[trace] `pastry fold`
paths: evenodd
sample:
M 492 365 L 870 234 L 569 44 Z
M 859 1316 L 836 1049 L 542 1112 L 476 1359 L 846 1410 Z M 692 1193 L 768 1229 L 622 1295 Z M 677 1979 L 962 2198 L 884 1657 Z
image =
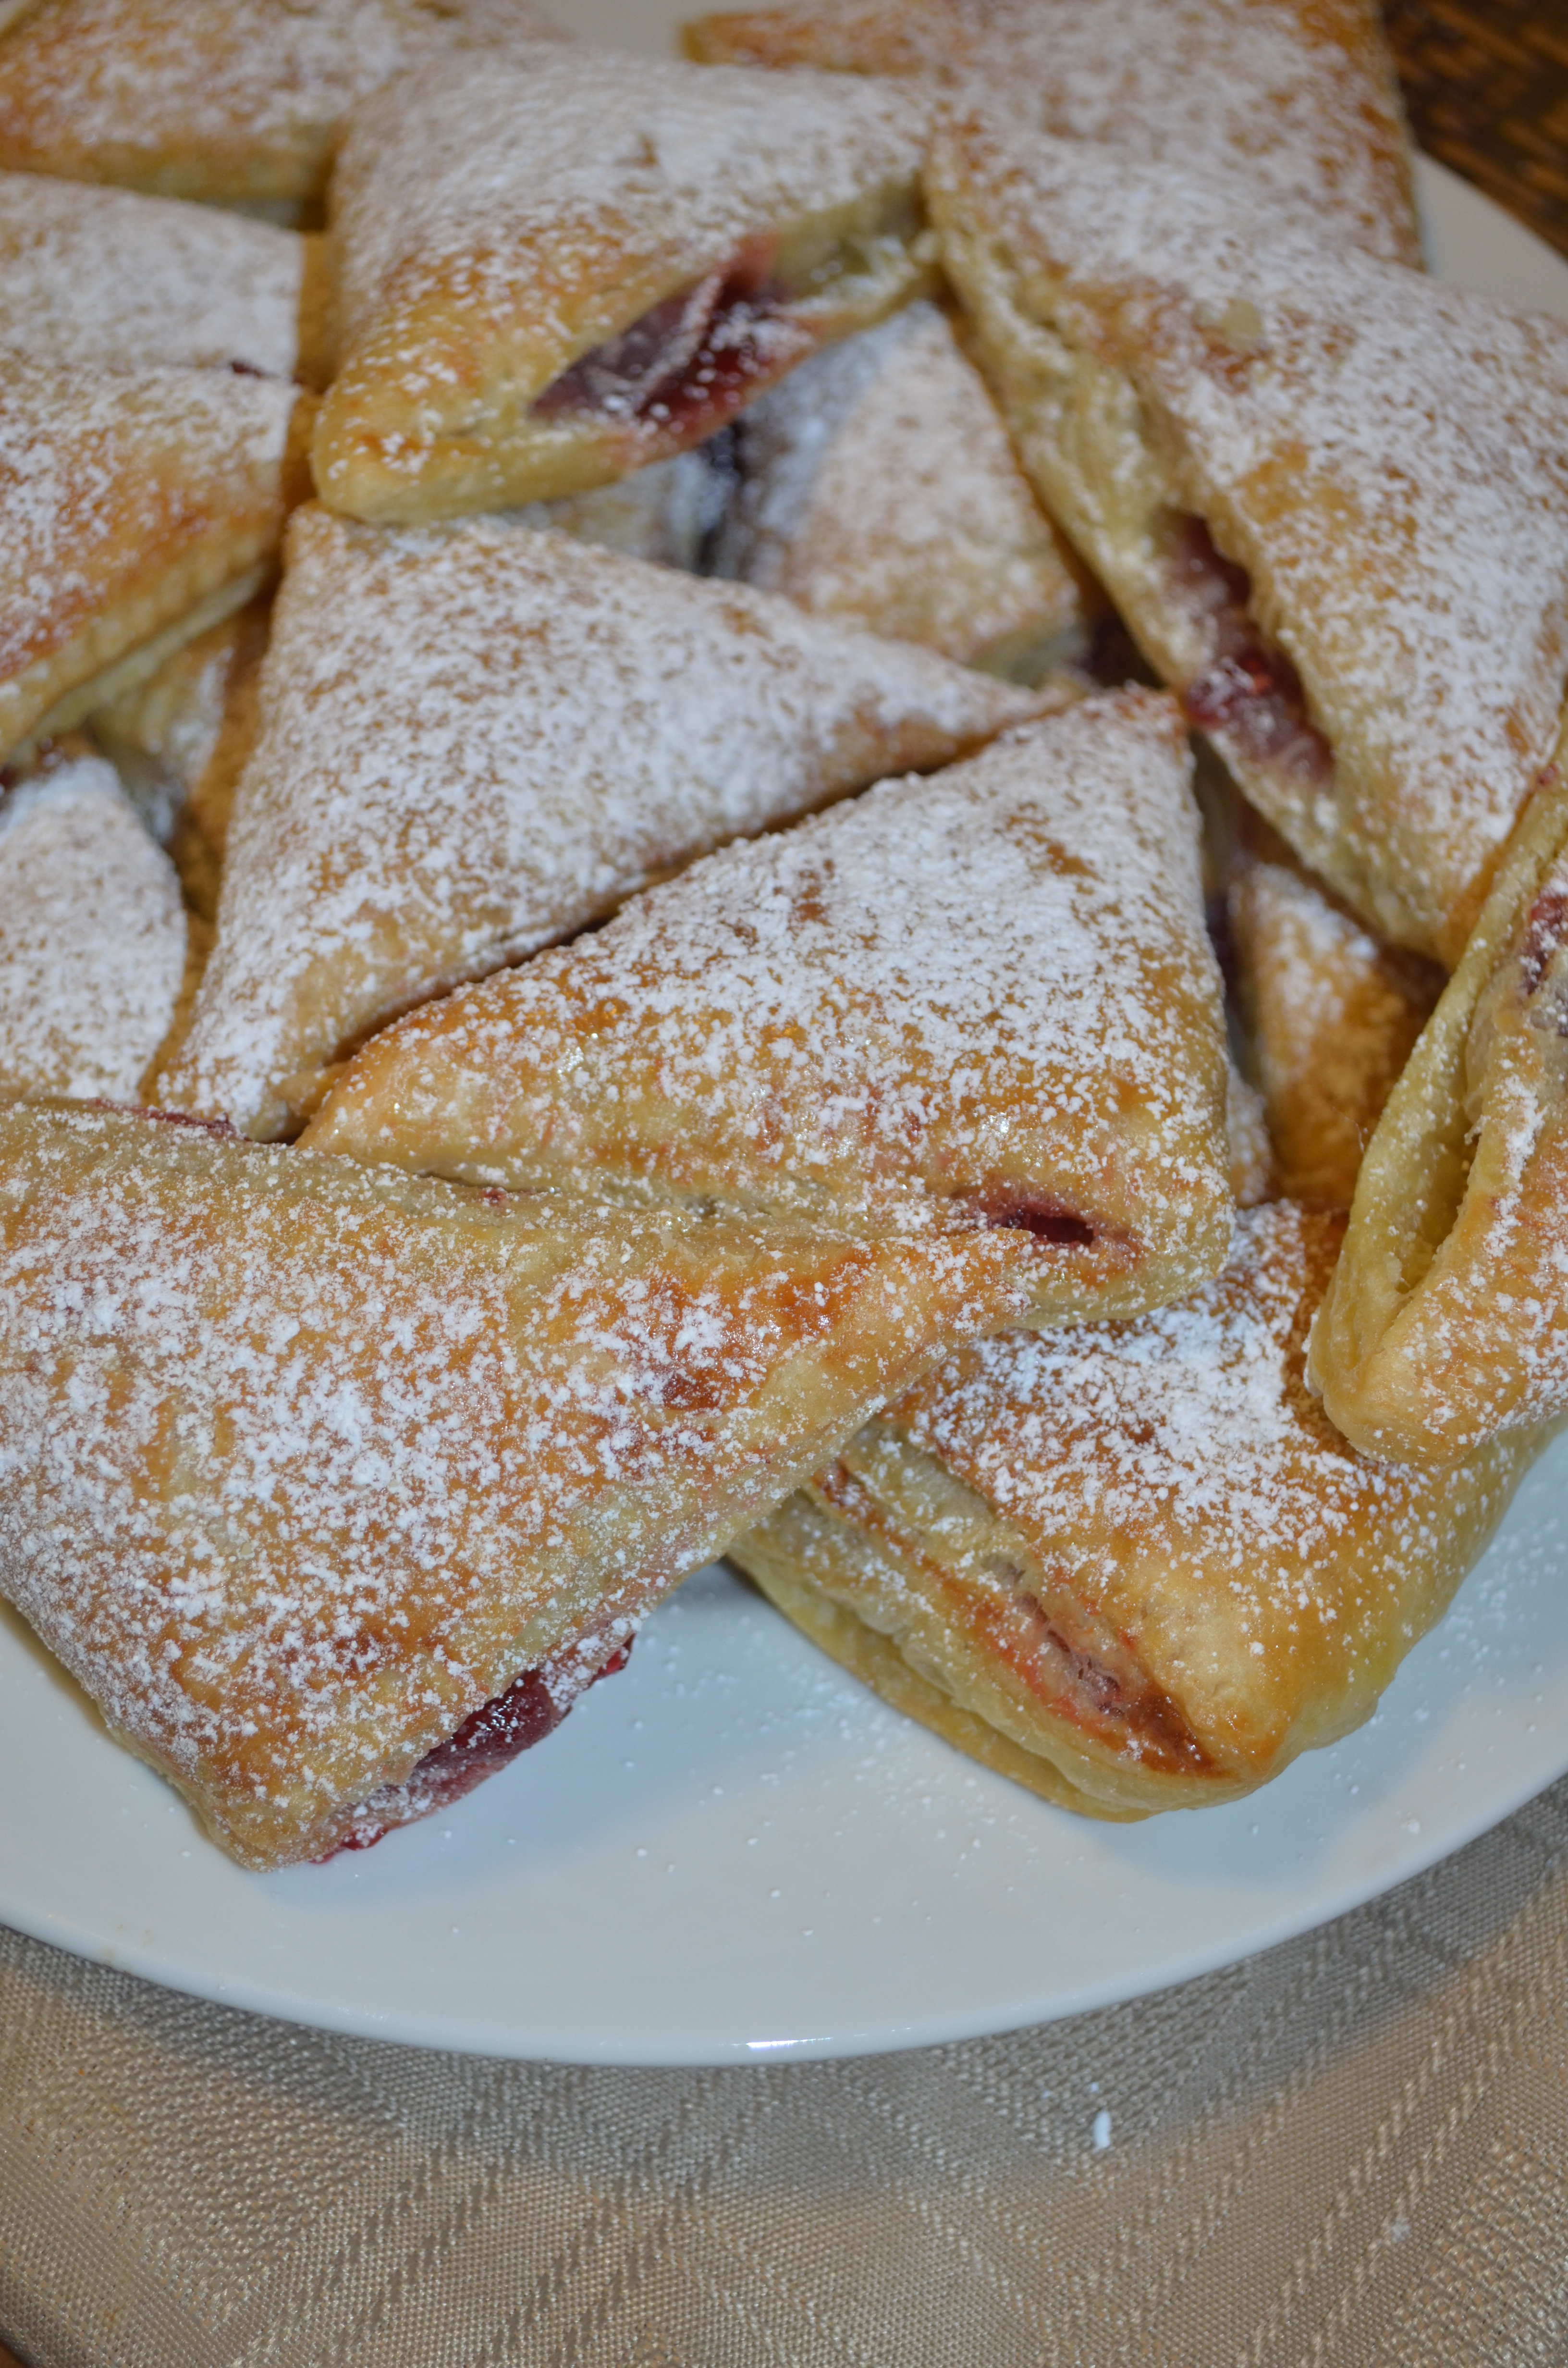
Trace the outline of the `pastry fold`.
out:
M 793 816 L 904 765 L 932 765 L 1037 709 L 1037 699 L 915 650 L 802 616 L 783 599 L 694 579 L 504 520 L 398 534 L 350 523 L 312 507 L 294 519 L 262 683 L 260 735 L 235 795 L 219 907 L 218 940 L 187 1039 L 160 1089 L 166 1106 L 220 1117 L 257 1136 L 295 1129 L 325 1092 L 334 1065 L 369 1032 L 420 1001 L 595 922 L 636 891 L 725 840 Z
M 417 1807 L 422 1784 L 389 1799 L 474 1718 L 534 1671 L 566 1697 L 612 1658 L 659 1596 L 800 1483 L 937 1349 L 1006 1306 L 1006 1280 L 938 1243 L 871 1245 L 802 1225 L 753 1225 L 511 1199 L 258 1145 L 150 1115 L 17 1105 L 0 1112 L 0 1588 L 88 1691 L 117 1735 L 176 1784 L 224 1849 L 252 1868 L 314 1857 Z
M 278 547 L 288 509 L 307 490 L 301 446 L 312 400 L 286 383 L 191 370 L 96 374 L 0 358 L 0 763 L 28 740 L 65 730 L 153 672 L 175 649 L 254 596 Z
M 1407 136 L 1395 74 L 1374 0 L 802 0 L 789 6 L 702 17 L 683 30 L 687 52 L 703 60 L 929 78 L 964 101 L 994 103 L 1015 112 L 1030 131 L 1108 142 L 1131 155 L 1195 169 L 1233 168 L 1262 200 L 1320 211 L 1371 253 L 1415 266 L 1421 261 Z
M 738 487 L 715 540 L 712 572 L 780 592 L 814 614 L 837 616 L 1015 680 L 1030 681 L 1085 655 L 1097 599 L 1022 473 L 984 382 L 939 307 L 925 301 L 809 360 L 741 415 L 734 430 Z
M 606 1191 L 661 1202 L 802 1215 L 863 1231 L 1001 1231 L 1039 1320 L 1158 1305 L 1213 1272 L 1228 1251 L 1233 1218 L 1225 1127 L 1226 1059 L 1219 977 L 1204 928 L 1187 739 L 1173 700 L 1137 691 L 1088 701 L 1016 732 L 931 779 L 890 782 L 791 831 L 731 848 L 628 905 L 605 928 L 415 1013 L 358 1053 L 305 1137 L 315 1147 L 480 1182 Z
M 1226 934 L 1233 962 L 1236 1004 L 1274 1154 L 1275 1196 L 1349 1210 L 1364 1150 L 1442 988 L 1443 973 L 1434 963 L 1383 943 L 1276 840 L 1259 826 L 1233 860 L 1225 892 Z
M 1451 964 L 1458 957 L 1495 861 L 1555 741 L 1568 662 L 1568 327 L 1326 245 L 1321 232 L 1251 208 L 1234 184 L 1209 186 L 1083 144 L 1030 141 L 1001 117 L 973 116 L 937 138 L 930 189 L 947 264 L 976 327 L 981 357 L 1040 495 L 1108 589 L 1144 651 L 1247 794 L 1302 858 L 1384 938 Z
M 928 108 L 917 96 L 824 76 L 778 77 L 564 49 L 511 59 L 463 57 L 401 80 L 355 115 L 333 187 L 343 361 L 314 438 L 316 485 L 328 505 L 365 518 L 408 523 L 585 491 L 699 442 L 823 343 L 874 323 L 930 284 L 932 260 L 918 197 Z
M 1334 1421 L 1368 1452 L 1432 1467 L 1471 1452 L 1479 1441 L 1527 1432 L 1568 1406 L 1568 823 L 1567 733 L 1465 951 L 1387 1106 L 1362 1163 L 1343 1256 L 1312 1337 L 1310 1375 Z
M 525 0 L 34 0 L 17 18 L 0 8 L 0 167 L 128 187 L 165 196 L 269 209 L 290 221 L 324 194 L 343 119 L 356 102 L 406 68 L 459 46 L 560 40 L 558 28 Z
M 867 1428 L 836 1462 L 731 1552 L 775 1602 L 846 1667 L 953 1744 L 1062 1805 L 1099 1816 L 1124 1817 L 1233 1800 L 1368 1718 L 1408 1649 L 1440 1616 L 1506 1505 L 1540 1440 L 1515 1432 L 1433 1474 L 1392 1468 L 1358 1454 L 1333 1429 L 1303 1383 L 1304 1339 L 1338 1249 L 1344 1219 L 1282 1202 L 1243 1213 L 1231 1265 L 1199 1293 L 1136 1322 L 997 1338 L 960 1352 Z
M 320 384 L 327 374 L 329 329 L 324 240 L 221 211 L 125 191 L 63 182 L 34 174 L 0 174 L 0 347 L 36 360 L 102 370 L 183 367 L 223 368 Z
M 144 830 L 108 763 L 86 753 L 68 756 L 13 788 L 0 803 L 0 1097 L 22 1095 L 136 1101 L 145 1072 L 168 1034 L 187 973 L 187 924 L 173 866 Z
M 150 677 L 94 714 L 91 736 L 113 762 L 149 828 L 172 854 L 187 902 L 203 922 L 214 922 L 233 797 L 258 729 L 259 677 L 270 630 L 271 598 L 265 594 L 183 645 Z

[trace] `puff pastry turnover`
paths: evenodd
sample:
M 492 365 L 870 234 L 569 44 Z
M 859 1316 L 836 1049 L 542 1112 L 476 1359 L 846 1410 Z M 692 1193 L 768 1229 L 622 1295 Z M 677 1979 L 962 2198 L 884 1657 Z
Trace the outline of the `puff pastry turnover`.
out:
M 1477 1440 L 1532 1428 L 1568 1406 L 1568 735 L 1501 871 L 1471 941 L 1388 1104 L 1362 1164 L 1343 1258 L 1313 1335 L 1310 1374 L 1334 1420 L 1366 1450 L 1429 1465 L 1466 1453 Z
M 173 866 L 141 825 L 111 767 L 98 757 L 84 754 L 63 758 L 11 789 L 0 804 L 0 1094 L 136 1100 L 144 1073 L 169 1031 L 186 973 L 187 926 Z
M 1422 958 L 1388 946 L 1294 860 L 1281 843 L 1263 844 L 1265 825 L 1236 856 L 1226 890 L 1227 934 L 1233 959 L 1237 1006 L 1274 1152 L 1274 1172 L 1279 1196 L 1349 1210 L 1365 1146 L 1444 985 L 1441 971 Z
M 1336 1434 L 1303 1384 L 1303 1341 L 1337 1250 L 1344 1219 L 1283 1203 L 1243 1213 L 1232 1264 L 1200 1292 L 1137 1322 L 1001 1337 L 958 1354 L 889 1411 L 732 1554 L 791 1619 L 878 1691 L 962 1749 L 1063 1806 L 1110 1818 L 1227 1801 L 1267 1781 L 1302 1750 L 1332 1742 L 1368 1717 L 1407 1650 L 1440 1615 L 1505 1508 L 1537 1443 L 1517 1433 L 1433 1474 L 1394 1470 L 1363 1458 Z
M 734 429 L 739 484 L 715 543 L 713 572 L 779 591 L 817 615 L 837 615 L 1013 679 L 1030 681 L 1085 655 L 1095 598 L 1022 473 L 984 382 L 937 306 L 922 301 L 877 327 L 834 346 L 804 364 L 743 414 Z
M 0 347 L 40 360 L 108 370 L 167 366 L 221 367 L 320 384 L 327 370 L 328 307 L 324 240 L 210 209 L 28 174 L 0 174 Z
M 317 1856 L 366 1829 L 417 1809 L 421 1787 L 388 1795 L 529 1669 L 568 1693 L 600 1668 L 658 1596 L 806 1477 L 942 1340 L 995 1318 L 998 1298 L 946 1244 L 861 1244 L 802 1225 L 747 1225 L 515 1201 L 235 1140 L 155 1116 L 14 1106 L 0 1120 L 0 1587 L 86 1689 L 116 1732 L 176 1784 L 228 1850 L 252 1867 Z
M 1320 233 L 1247 211 L 1234 186 L 1203 186 L 1089 145 L 1029 142 L 1001 119 L 971 118 L 938 141 L 932 199 L 950 270 L 979 329 L 983 358 L 1031 475 L 1142 643 L 1256 806 L 1382 937 L 1456 961 L 1496 859 L 1555 739 L 1568 660 L 1568 327 L 1324 245 Z
M 921 652 L 803 616 L 780 598 L 695 580 L 556 535 L 494 520 L 400 534 L 350 523 L 312 507 L 295 518 L 262 687 L 260 737 L 236 792 L 219 909 L 218 941 L 184 1049 L 162 1083 L 165 1102 L 267 1136 L 296 1127 L 325 1091 L 332 1065 L 368 1031 L 426 997 L 521 957 L 607 915 L 624 898 L 726 839 L 794 815 L 902 766 L 935 764 L 1035 709 L 1035 699 Z
M 526 0 L 36 0 L 0 36 L 0 167 L 123 185 L 171 197 L 269 207 L 290 218 L 323 196 L 342 118 L 355 102 L 408 66 L 460 45 L 560 39 L 555 28 Z
M 311 399 L 284 383 L 192 370 L 97 374 L 0 358 L 0 763 L 30 738 L 60 733 L 154 671 L 176 648 L 253 596 L 277 550 L 288 507 L 306 490 L 301 447 Z
M 917 184 L 928 109 L 915 95 L 826 76 L 778 77 L 562 49 L 517 60 L 460 58 L 399 82 L 356 114 L 333 187 L 344 363 L 318 426 L 313 460 L 323 500 L 361 518 L 412 522 L 584 491 L 698 442 L 824 342 L 873 323 L 929 284 L 929 243 L 922 233 Z
M 803 4 L 706 17 L 685 28 L 687 50 L 701 59 L 930 78 L 967 97 L 982 97 L 1017 112 L 1032 131 L 1109 142 L 1140 158 L 1239 170 L 1263 199 L 1328 213 L 1369 251 L 1416 266 L 1421 261 L 1406 137 L 1398 87 L 1374 0 L 805 0 Z
M 1221 986 L 1202 924 L 1187 745 L 1174 701 L 1136 692 L 1080 703 L 930 779 L 890 783 L 795 830 L 730 848 L 629 905 L 603 930 L 414 1015 L 359 1053 L 305 1138 L 318 1147 L 483 1182 L 567 1185 L 695 1205 L 806 1214 L 858 1229 L 1004 1231 L 1038 1318 L 1157 1305 L 1216 1269 L 1231 1241 Z

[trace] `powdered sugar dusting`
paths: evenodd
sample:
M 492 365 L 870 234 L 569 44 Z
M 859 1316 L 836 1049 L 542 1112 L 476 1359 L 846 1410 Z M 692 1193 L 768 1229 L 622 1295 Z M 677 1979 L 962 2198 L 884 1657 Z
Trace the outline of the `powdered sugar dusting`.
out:
M 206 550 L 213 554 L 213 572 L 197 597 L 249 565 L 282 529 L 283 463 L 297 393 L 290 385 L 207 371 L 165 370 L 103 375 L 0 358 L 0 755 L 39 719 L 40 701 L 18 678 L 90 631 L 81 673 L 88 677 L 125 647 L 170 621 L 160 603 L 160 578 Z M 128 623 L 116 630 L 115 610 L 125 603 Z
M 923 302 L 808 360 L 743 414 L 736 431 L 742 484 L 718 542 L 716 572 L 779 591 L 818 614 L 839 614 L 933 647 L 960 661 L 1038 672 L 1047 657 L 1073 655 L 1085 622 L 1080 589 L 1015 457 L 983 381 L 937 307 Z
M 612 1634 L 810 1470 L 947 1333 L 967 1329 L 973 1271 L 936 1244 L 915 1252 L 818 1235 L 508 1204 L 338 1162 L 216 1140 L 204 1130 L 113 1113 L 44 1114 L 16 1108 L 0 1116 L 0 1586 L 136 1746 L 182 1782 L 230 1846 L 254 1864 L 330 1848 L 356 1801 L 408 1769 L 517 1674 L 583 1636 Z
M 270 1133 L 286 1121 L 285 1079 L 315 1075 L 360 1032 L 442 987 L 503 965 L 602 915 L 660 871 L 908 763 L 933 763 L 1033 708 L 1029 697 L 906 647 L 810 619 L 761 593 L 702 583 L 552 534 L 487 519 L 443 532 L 385 534 L 309 511 L 296 520 L 264 679 L 262 738 L 235 798 L 217 942 L 185 1052 L 166 1087 L 176 1104 Z
M 1035 131 L 1111 143 L 1134 157 L 1240 167 L 1264 199 L 1309 207 L 1339 218 L 1371 252 L 1412 263 L 1419 259 L 1403 118 L 1390 60 L 1372 7 L 1309 8 L 1285 0 L 830 0 L 806 5 L 702 20 L 696 31 L 704 54 L 932 76 L 968 98 L 981 97 L 1017 112 Z
M 1129 371 L 1151 417 L 1151 458 L 1164 501 L 1203 515 L 1223 551 L 1250 575 L 1253 614 L 1293 662 L 1335 761 L 1328 788 L 1294 812 L 1268 810 L 1304 854 L 1403 942 L 1429 948 L 1461 919 L 1470 885 L 1503 842 L 1554 742 L 1568 660 L 1568 328 L 1354 254 L 1330 251 L 1313 232 L 1238 207 L 1237 194 L 1080 147 L 1022 142 L 998 119 L 965 127 L 938 172 L 956 214 L 977 238 L 1010 243 L 1026 305 L 1046 304 L 1068 338 Z M 1114 564 L 1134 573 L 1155 566 L 1153 552 L 1117 550 Z
M 12 791 L 0 807 L 0 1092 L 134 1100 L 144 1071 L 171 1024 L 187 960 L 187 925 L 172 865 L 145 833 L 107 762 L 89 757 L 68 762 Z
M 323 1114 L 312 1141 L 477 1178 L 618 1185 L 918 1229 L 946 1216 L 1015 1224 L 1095 1267 L 1090 1248 L 1177 1260 L 1184 1274 L 1211 1271 L 1230 1238 L 1220 980 L 1203 931 L 1186 745 L 1171 701 L 1132 692 L 1075 706 L 931 779 L 892 782 L 793 831 L 728 849 L 628 906 L 602 931 L 419 1014 L 369 1049 Z
M 37 0 L 0 44 L 0 165 L 108 180 L 201 198 L 305 199 L 324 184 L 338 122 L 354 102 L 407 66 L 460 43 L 559 38 L 547 17 L 523 0 Z
M 458 57 L 399 83 L 358 112 L 346 142 L 334 191 L 342 326 L 350 347 L 365 336 L 382 304 L 414 305 L 431 293 L 506 322 L 518 304 L 520 256 L 532 260 L 531 302 L 549 329 L 551 307 L 597 266 L 608 305 L 620 283 L 656 264 L 669 287 L 728 263 L 752 241 L 809 214 L 831 218 L 889 181 L 915 191 L 928 109 L 912 95 L 824 76 L 776 77 L 562 48 L 507 61 Z M 402 366 L 410 403 L 422 392 L 425 358 L 409 352 Z
M 50 361 L 107 370 L 165 366 L 218 367 L 235 362 L 267 374 L 289 379 L 296 367 L 304 249 L 298 234 L 211 209 L 28 175 L 0 175 L 0 347 Z
M 1387 1669 L 1402 1634 L 1370 1567 L 1406 1580 L 1413 1608 L 1453 1568 L 1455 1529 L 1500 1511 L 1521 1465 L 1511 1453 L 1433 1475 L 1372 1461 L 1342 1440 L 1303 1383 L 1304 1338 L 1340 1241 L 1343 1220 L 1279 1202 L 1239 1216 L 1235 1255 L 1224 1273 L 1190 1297 L 1131 1323 L 999 1338 L 969 1349 L 892 1409 L 888 1419 L 1000 1511 L 1036 1552 L 1108 1616 L 1157 1631 L 1192 1672 L 1205 1666 L 1204 1620 L 1274 1655 L 1259 1683 L 1286 1683 L 1298 1633 L 1319 1634 L 1342 1658 L 1346 1686 L 1367 1651 Z

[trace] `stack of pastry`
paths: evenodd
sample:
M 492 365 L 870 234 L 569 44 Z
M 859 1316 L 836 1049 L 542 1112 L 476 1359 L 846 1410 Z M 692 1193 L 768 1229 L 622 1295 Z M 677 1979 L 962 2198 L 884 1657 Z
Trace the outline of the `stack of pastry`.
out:
M 841 0 L 705 20 L 667 65 L 576 49 L 519 0 L 25 0 L 0 19 L 0 1589 L 245 1865 L 323 1856 L 444 1806 L 551 1727 L 693 1564 L 728 1551 L 789 1618 L 892 1703 L 1053 1803 L 1110 1817 L 1231 1798 L 1358 1722 L 1453 1592 L 1568 1398 L 1568 1241 L 1556 1173 L 1568 897 L 1559 746 L 1568 643 L 1568 332 L 1423 278 L 1395 88 L 1363 0 Z

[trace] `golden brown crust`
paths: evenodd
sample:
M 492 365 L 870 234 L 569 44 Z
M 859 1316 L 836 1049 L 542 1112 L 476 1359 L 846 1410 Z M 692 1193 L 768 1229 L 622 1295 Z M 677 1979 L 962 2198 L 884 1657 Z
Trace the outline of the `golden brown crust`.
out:
M 1194 171 L 1231 165 L 1245 172 L 1260 197 L 1322 209 L 1373 252 L 1419 268 L 1421 257 L 1403 108 L 1375 0 L 803 0 L 788 6 L 703 17 L 683 30 L 688 54 L 710 61 L 932 78 L 949 89 L 1006 107 L 1036 131 L 1104 142 Z
M 1259 211 L 1241 183 L 1202 183 L 1087 145 L 1025 140 L 1001 117 L 971 117 L 938 135 L 928 188 L 948 267 L 977 326 L 983 359 L 1029 472 L 1141 643 L 1248 795 L 1307 863 L 1391 942 L 1455 961 L 1479 894 L 1554 742 L 1568 653 L 1568 472 L 1560 425 L 1568 401 L 1568 328 L 1332 246 L 1318 226 Z
M 1133 1814 L 1233 1799 L 1366 1719 L 1409 1647 L 1439 1615 L 1496 1522 L 1540 1440 L 1519 1432 L 1433 1474 L 1392 1470 L 1359 1456 L 1335 1433 L 1304 1384 L 1304 1338 L 1335 1259 L 1344 1221 L 1282 1202 L 1243 1216 L 1236 1258 L 1205 1291 L 1137 1323 L 998 1338 L 965 1349 L 873 1423 L 810 1486 L 811 1519 L 793 1504 L 764 1526 L 757 1568 L 767 1584 L 769 1563 L 875 1631 L 919 1677 L 1017 1748 L 1049 1760 L 1093 1814 Z
M 431 1006 L 373 1039 L 353 1060 L 305 1137 L 314 1146 L 481 1182 L 611 1192 L 659 1201 L 810 1214 L 851 1228 L 1003 1230 L 1034 1316 L 1052 1320 L 1154 1306 L 1217 1269 L 1231 1242 L 1221 981 L 1203 927 L 1187 743 L 1173 701 L 1132 691 L 1080 702 L 928 779 L 887 783 L 799 828 L 733 846 L 629 905 L 603 929 Z
M 313 453 L 318 490 L 331 507 L 364 518 L 409 524 L 584 492 L 699 442 L 821 344 L 876 322 L 931 282 L 917 189 L 928 109 L 915 96 L 826 77 L 777 78 L 565 49 L 508 62 L 463 58 L 403 79 L 357 112 L 334 181 L 334 220 L 344 360 L 321 416 Z
M 1277 842 L 1238 853 L 1226 893 L 1228 936 L 1234 957 L 1237 1002 L 1275 1155 L 1276 1184 L 1280 1196 L 1349 1210 L 1362 1156 L 1383 1108 L 1443 987 L 1437 966 L 1381 942 Z
M 558 40 L 557 29 L 525 0 L 312 0 L 309 6 L 279 6 L 277 0 L 35 0 L 19 20 L 0 18 L 0 167 L 127 186 L 167 197 L 299 209 L 322 197 L 342 120 L 353 104 L 412 63 L 471 42 Z
M 302 448 L 312 400 L 286 384 L 210 372 L 165 370 L 97 376 L 0 359 L 0 760 L 34 734 L 54 733 L 86 715 L 256 589 L 258 575 L 278 548 L 288 509 L 305 491 Z
M 236 795 L 219 912 L 219 942 L 182 1056 L 163 1084 L 168 1103 L 265 1135 L 295 1131 L 326 1092 L 335 1065 L 375 1028 L 462 980 L 482 976 L 600 919 L 624 899 L 726 839 L 796 815 L 903 765 L 937 763 L 1039 707 L 1038 700 L 930 655 L 816 620 L 745 587 L 712 585 L 499 518 L 403 535 L 348 522 L 312 506 L 294 519 L 261 689 L 262 728 Z
M 17 1106 L 0 1113 L 0 1399 L 7 1452 L 0 1475 L 0 1586 L 95 1699 L 114 1729 L 170 1778 L 243 1864 L 276 1865 L 331 1850 L 369 1794 L 403 1780 L 428 1751 L 526 1669 L 576 1648 L 604 1656 L 661 1594 L 803 1479 L 943 1338 L 992 1317 L 994 1301 L 940 1247 L 858 1244 L 811 1227 L 739 1226 L 510 1200 L 237 1142 L 205 1128 L 124 1113 Z
M 1568 1004 L 1562 946 L 1568 898 L 1568 730 L 1500 871 L 1470 943 L 1385 1110 L 1361 1167 L 1345 1251 L 1313 1335 L 1310 1374 L 1335 1422 L 1369 1452 L 1438 1466 L 1492 1437 L 1515 1438 L 1568 1407 Z

